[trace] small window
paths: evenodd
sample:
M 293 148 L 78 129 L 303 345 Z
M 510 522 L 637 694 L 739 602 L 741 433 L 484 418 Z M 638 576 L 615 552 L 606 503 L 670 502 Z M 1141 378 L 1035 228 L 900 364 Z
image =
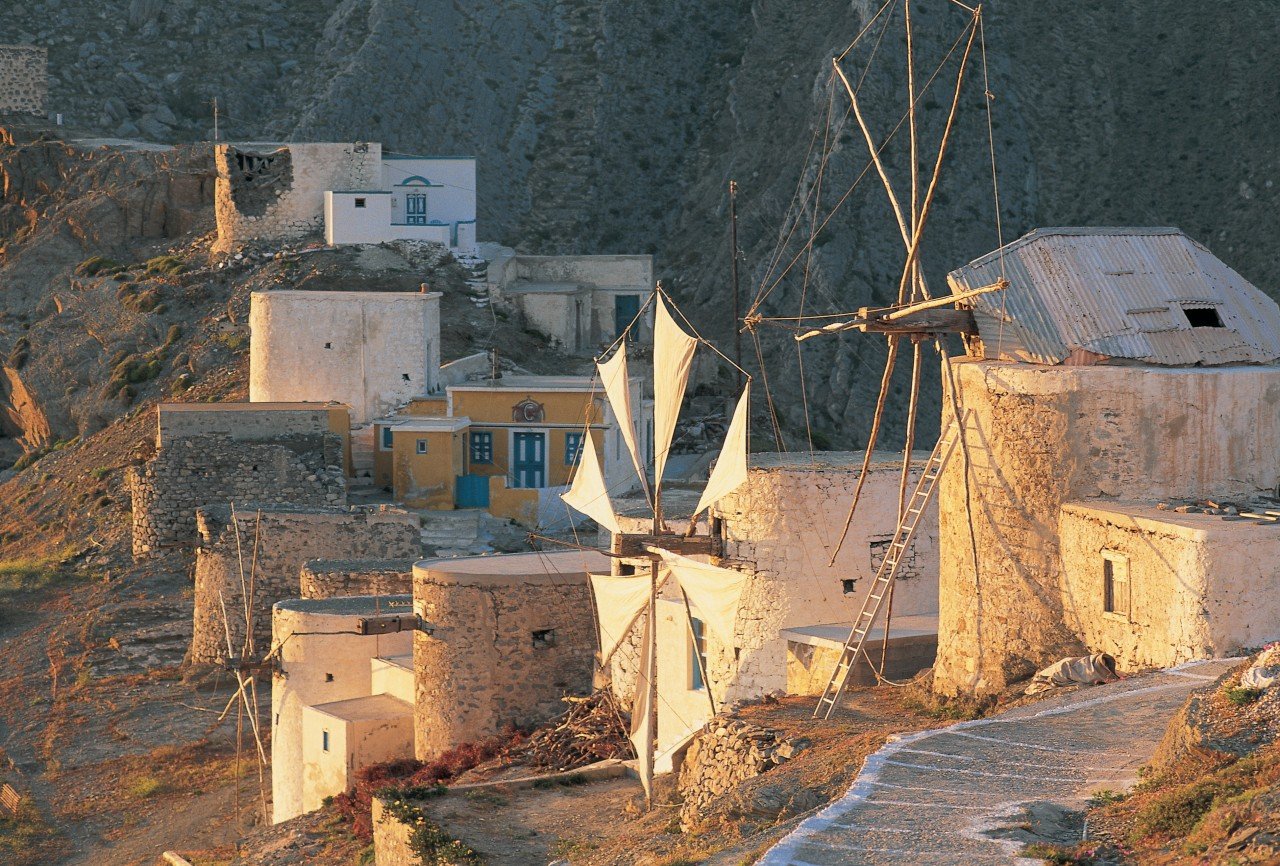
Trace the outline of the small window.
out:
M 380 444 L 381 450 L 386 451 L 392 450 L 393 446 L 393 431 L 391 427 L 381 427 L 381 435 Z
M 565 454 L 564 461 L 566 466 L 576 466 L 580 460 L 584 434 L 580 432 L 567 432 L 565 439 Z
M 844 595 L 854 595 L 856 579 L 850 578 L 846 578 L 841 580 L 842 591 Z
M 325 752 L 329 752 L 330 748 L 330 736 L 329 731 L 325 730 L 322 733 L 322 750 Z
M 473 431 L 469 435 L 471 463 L 476 464 L 491 464 L 493 460 L 493 433 L 488 431 Z
M 550 648 L 556 646 L 556 633 L 555 629 L 541 629 L 532 631 L 532 646 L 536 649 Z
M 1192 328 L 1221 328 L 1225 327 L 1218 310 L 1215 306 L 1207 305 L 1182 305 L 1182 309 L 1188 321 Z
M 325 682 L 334 682 L 334 675 L 331 673 L 325 673 Z
M 704 624 L 701 620 L 695 617 L 690 617 L 691 631 L 690 652 L 691 660 L 691 690 L 703 690 L 706 686 L 703 673 L 707 664 L 707 647 Z
M 416 440 L 415 450 L 417 454 L 424 455 L 428 453 L 428 440 L 421 438 Z
M 324 349 L 328 350 L 333 348 L 332 347 L 332 343 L 327 341 L 324 345 Z
M 354 207 L 357 208 L 362 209 L 366 208 L 366 199 L 362 197 L 358 197 L 354 199 Z
M 1126 620 L 1130 619 L 1131 599 L 1128 557 L 1113 551 L 1102 551 L 1103 597 L 1103 609 L 1106 616 Z
M 402 380 L 406 382 L 410 382 L 410 375 L 407 373 L 403 373 L 402 376 Z

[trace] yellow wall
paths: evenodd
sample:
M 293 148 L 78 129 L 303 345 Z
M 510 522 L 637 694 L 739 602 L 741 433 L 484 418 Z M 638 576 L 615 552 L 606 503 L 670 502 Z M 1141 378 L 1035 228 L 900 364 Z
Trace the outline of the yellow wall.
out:
M 382 450 L 382 429 L 386 425 L 374 424 L 374 482 L 376 487 L 391 487 L 394 461 L 392 450 Z
M 474 424 L 494 423 L 513 425 L 512 411 L 515 405 L 529 398 L 543 405 L 545 411 L 544 424 L 583 425 L 588 405 L 591 409 L 590 423 L 597 424 L 603 422 L 603 393 L 597 393 L 593 402 L 591 392 L 495 391 L 451 391 L 454 417 L 469 417 Z
M 409 507 L 442 510 L 453 510 L 455 478 L 463 471 L 464 432 L 395 430 L 393 434 L 393 497 Z M 417 454 L 416 446 L 419 439 L 427 440 L 427 454 Z
M 508 488 L 505 477 L 491 477 L 489 485 L 490 504 L 487 512 L 495 517 L 510 519 L 530 528 L 537 528 L 539 494 L 537 489 Z
M 573 467 L 565 465 L 566 438 L 569 433 L 581 433 L 582 427 L 545 427 L 535 424 L 492 427 L 474 423 L 470 431 L 490 432 L 493 436 L 493 462 L 488 464 L 470 463 L 470 444 L 467 440 L 466 458 L 468 474 L 496 476 L 506 476 L 511 466 L 510 458 L 511 428 L 545 432 L 547 440 L 547 486 L 567 485 L 571 479 Z M 603 463 L 603 429 L 594 429 L 591 433 L 598 457 Z
M 447 413 L 447 400 L 445 396 L 431 396 L 427 397 L 412 398 L 402 414 L 418 417 L 444 417 Z
M 342 437 L 344 454 L 344 474 L 349 477 L 353 477 L 354 473 L 350 434 L 351 428 L 349 408 L 344 405 L 329 408 L 329 428 L 331 432 L 337 433 Z

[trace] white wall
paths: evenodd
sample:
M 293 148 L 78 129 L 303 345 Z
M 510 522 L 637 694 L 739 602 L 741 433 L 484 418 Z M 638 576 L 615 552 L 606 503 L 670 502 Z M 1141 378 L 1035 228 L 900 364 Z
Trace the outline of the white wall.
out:
M 325 191 L 325 235 L 327 244 L 377 244 L 389 239 L 391 217 L 391 195 L 387 193 L 364 192 Z M 357 201 L 363 202 L 365 207 L 357 207 Z
M 357 771 L 372 764 L 413 757 L 413 735 L 412 704 L 397 700 L 404 712 L 389 717 L 347 719 L 326 712 L 325 707 L 305 707 L 302 715 L 303 761 L 304 766 L 302 812 L 310 812 L 322 808 L 326 798 L 345 792 L 353 785 Z M 324 749 L 323 731 L 329 734 L 328 751 Z
M 707 689 L 692 689 L 695 662 L 693 654 L 687 614 L 682 601 L 659 599 L 656 604 L 657 623 L 658 709 L 657 751 L 662 752 L 679 742 L 686 734 L 701 727 L 711 715 Z
M 362 424 L 381 416 L 410 399 L 437 390 L 440 355 L 440 293 L 286 291 L 254 292 L 251 301 L 250 400 L 254 402 L 337 401 L 350 405 L 352 425 Z
M 377 656 L 403 655 L 412 652 L 411 632 L 369 638 L 352 634 L 360 617 L 374 614 L 377 605 L 373 597 L 280 602 L 273 609 L 272 646 L 280 646 L 280 665 L 272 680 L 272 822 L 279 823 L 303 813 L 303 707 L 354 698 L 372 694 L 371 659 Z M 409 596 L 387 596 L 380 599 L 383 611 L 397 603 L 406 613 L 409 609 Z

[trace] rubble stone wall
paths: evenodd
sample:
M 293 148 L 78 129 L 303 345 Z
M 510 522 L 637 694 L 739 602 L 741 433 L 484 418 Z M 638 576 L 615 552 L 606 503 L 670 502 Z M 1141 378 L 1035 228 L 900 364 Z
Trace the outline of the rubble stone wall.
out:
M 965 360 L 953 364 L 958 403 L 967 413 L 963 450 L 946 466 L 939 485 L 941 559 L 939 645 L 933 685 L 943 694 L 990 694 L 1067 655 L 1081 654 L 1086 647 L 1065 620 L 1063 564 L 1059 533 L 1060 508 L 1067 500 L 1137 500 L 1225 498 L 1273 490 L 1280 479 L 1280 366 L 1180 368 L 1133 366 L 1058 367 Z M 950 398 L 943 398 L 944 426 L 950 422 Z
M 333 559 L 367 559 L 375 557 L 414 558 L 421 551 L 419 516 L 394 508 L 307 508 L 295 506 L 263 507 L 259 524 L 256 503 L 239 504 L 234 526 L 226 506 L 204 507 L 196 513 L 200 541 L 196 551 L 193 639 L 189 661 L 208 664 L 227 654 L 222 612 L 225 606 L 233 651 L 238 654 L 245 641 L 245 608 L 241 580 L 243 562 L 244 581 L 253 583 L 249 613 L 253 620 L 253 639 L 259 653 L 270 645 L 272 604 L 300 596 L 300 573 L 304 563 L 318 556 Z M 257 568 L 252 568 L 256 547 Z
M 218 145 L 215 151 L 216 186 L 215 191 L 215 213 L 217 228 L 215 251 L 225 251 L 244 241 L 291 241 L 323 230 L 324 194 L 325 190 L 379 189 L 382 185 L 381 145 L 375 143 L 251 143 Z
M 304 563 L 300 575 L 300 597 L 306 599 L 319 599 L 346 596 L 408 594 L 412 592 L 413 559 L 379 560 L 314 560 Z
M 47 61 L 47 49 L 30 45 L 0 45 L 0 114 L 31 114 L 41 116 L 45 115 L 48 90 Z
M 589 588 L 585 574 L 456 574 L 421 563 L 414 568 L 414 611 L 436 627 L 433 634 L 414 632 L 416 753 L 419 759 L 429 759 L 451 747 L 497 734 L 510 724 L 536 724 L 554 717 L 564 710 L 562 696 L 591 692 L 596 640 Z
M 160 546 L 196 539 L 196 510 L 202 506 L 225 503 L 294 504 L 302 506 L 345 506 L 344 445 L 340 435 L 328 433 L 317 435 L 284 436 L 272 442 L 243 442 L 220 436 L 198 436 L 179 439 L 161 448 L 144 467 L 130 467 L 128 481 L 132 499 L 132 547 L 135 558 L 144 558 L 155 553 Z

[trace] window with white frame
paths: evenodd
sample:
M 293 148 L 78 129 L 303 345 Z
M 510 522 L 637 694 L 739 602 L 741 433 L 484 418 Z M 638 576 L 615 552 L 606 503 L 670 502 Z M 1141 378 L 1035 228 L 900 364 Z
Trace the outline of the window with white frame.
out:
M 566 466 L 576 466 L 580 460 L 583 443 L 584 434 L 581 432 L 567 432 L 565 438 L 565 449 L 564 462 Z
M 330 750 L 330 735 L 328 730 L 322 730 L 322 751 L 327 752 Z
M 491 431 L 472 431 L 469 435 L 470 452 L 471 464 L 491 464 L 493 460 L 493 435 Z
M 1129 621 L 1131 612 L 1131 587 L 1128 557 L 1116 551 L 1102 550 L 1103 613 L 1108 617 Z
M 416 440 L 415 449 L 417 455 L 424 455 L 428 453 L 428 440 L 424 438 L 420 438 Z
M 390 451 L 393 447 L 393 431 L 391 427 L 381 427 L 380 449 L 384 451 Z

